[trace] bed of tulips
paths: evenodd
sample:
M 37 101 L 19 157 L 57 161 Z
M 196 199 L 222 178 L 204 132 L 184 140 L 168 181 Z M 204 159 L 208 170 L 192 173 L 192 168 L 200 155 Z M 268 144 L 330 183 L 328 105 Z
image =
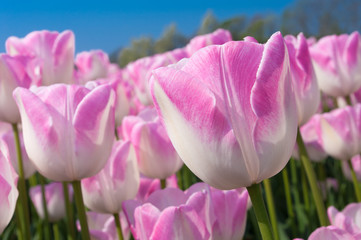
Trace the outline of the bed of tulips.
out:
M 216 240 L 237 239 L 361 239 L 361 90 L 361 41 L 359 33 L 326 36 L 318 40 L 302 36 L 283 36 L 278 32 L 273 34 L 266 43 L 260 43 L 250 36 L 241 41 L 233 41 L 228 31 L 220 29 L 213 33 L 195 37 L 183 48 L 137 60 L 122 69 L 110 63 L 107 55 L 99 50 L 79 53 L 74 58 L 75 38 L 71 31 L 58 32 L 40 31 L 32 32 L 23 38 L 11 37 L 6 40 L 6 52 L 0 55 L 0 239 L 121 239 L 189 240 L 210 239 Z

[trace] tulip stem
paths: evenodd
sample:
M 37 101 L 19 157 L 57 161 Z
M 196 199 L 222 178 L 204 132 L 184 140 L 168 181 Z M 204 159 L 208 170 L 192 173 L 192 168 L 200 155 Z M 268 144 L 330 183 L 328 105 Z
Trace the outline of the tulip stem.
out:
M 82 193 L 81 184 L 79 180 L 77 180 L 72 182 L 77 210 L 78 210 L 78 216 L 80 223 L 81 227 L 81 231 L 82 239 L 85 240 L 90 240 L 89 230 L 87 220 L 84 203 L 83 201 L 83 197 Z
M 300 158 L 304 169 L 306 173 L 313 197 L 318 215 L 321 226 L 325 226 L 329 225 L 329 222 L 327 217 L 325 208 L 319 188 L 317 185 L 317 181 L 316 179 L 314 170 L 308 156 L 302 137 L 300 133 L 300 129 L 298 127 L 297 139 L 298 149 L 299 147 Z
M 360 187 L 358 182 L 357 177 L 352 164 L 351 161 L 352 160 L 349 160 L 347 161 L 351 172 L 352 179 L 355 192 L 356 196 L 358 202 L 361 202 L 361 192 Z
M 53 224 L 54 239 L 55 240 L 60 240 L 59 229 L 58 224 L 56 223 Z
M 119 240 L 123 240 L 124 239 L 123 236 L 121 225 L 119 217 L 119 215 L 120 214 L 116 213 L 114 214 L 113 214 L 115 221 L 117 231 L 119 239 Z
M 292 200 L 289 181 L 288 175 L 287 166 L 282 170 L 282 175 L 284 184 L 284 188 L 285 192 L 286 201 L 288 216 L 292 219 L 293 219 L 295 215 L 294 214 Z
M 247 186 L 247 190 L 251 199 L 252 204 L 254 209 L 258 224 L 262 237 L 263 240 L 269 240 L 273 239 L 272 227 L 270 223 L 267 211 L 264 202 L 261 191 L 261 187 L 260 184 L 254 184 L 248 187 Z
M 301 177 L 302 189 L 302 193 L 304 201 L 305 209 L 308 214 L 310 210 L 309 194 L 309 190 L 307 181 L 307 177 L 305 171 L 305 170 L 302 166 L 301 168 Z
M 19 196 L 19 200 L 21 204 L 22 211 L 20 213 L 20 220 L 23 221 L 23 228 L 24 232 L 23 235 L 25 239 L 31 239 L 30 224 L 29 210 L 28 201 L 28 197 L 26 189 L 26 185 L 25 181 L 23 164 L 21 148 L 18 127 L 16 123 L 12 124 L 12 125 L 15 141 L 17 156 L 17 160 L 19 173 L 18 182 Z
M 165 189 L 166 187 L 166 179 L 160 179 L 161 189 Z
M 275 239 L 275 240 L 279 240 L 279 236 L 277 220 L 276 212 L 275 208 L 274 201 L 272 193 L 272 189 L 271 184 L 269 179 L 264 179 L 263 183 L 266 195 L 266 202 L 270 217 L 271 224 L 272 226 Z
M 350 95 L 346 95 L 345 97 L 346 103 L 350 106 L 352 106 L 352 103 Z
M 51 234 L 49 221 L 49 217 L 48 212 L 46 199 L 45 186 L 45 180 L 43 176 L 39 174 L 39 179 L 41 187 L 42 197 L 42 205 L 44 213 L 45 229 L 45 239 L 50 239 Z
M 72 206 L 70 203 L 69 192 L 68 183 L 66 182 L 62 182 L 64 196 L 64 200 L 66 209 L 66 211 L 67 229 L 68 239 L 75 240 L 76 238 L 75 230 L 74 225 L 74 220 Z

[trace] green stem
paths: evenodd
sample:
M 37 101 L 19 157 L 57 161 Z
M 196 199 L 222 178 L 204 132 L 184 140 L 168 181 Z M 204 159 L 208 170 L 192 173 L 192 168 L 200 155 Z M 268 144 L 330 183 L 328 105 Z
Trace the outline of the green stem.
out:
M 15 211 L 16 217 L 15 215 L 16 219 L 16 222 L 18 226 L 16 233 L 17 231 L 17 237 L 18 237 L 17 239 L 22 240 L 25 238 L 23 237 L 24 229 L 23 222 L 21 220 L 21 206 L 19 201 L 18 200 L 17 205 Z
M 273 239 L 272 227 L 271 226 L 266 208 L 265 207 L 262 195 L 261 190 L 260 184 L 254 184 L 248 187 L 247 188 L 248 192 L 251 199 L 252 205 L 254 209 L 258 224 L 262 237 L 263 240 L 269 240 Z
M 305 208 L 305 209 L 308 214 L 310 213 L 309 190 L 307 181 L 307 177 L 304 169 L 302 166 L 301 171 L 301 176 L 302 190 Z
M 58 224 L 56 223 L 53 224 L 54 239 L 55 240 L 60 240 L 59 229 Z
M 72 182 L 77 210 L 78 210 L 78 217 L 80 222 L 81 228 L 81 230 L 82 240 L 90 240 L 89 230 L 87 220 L 84 203 L 83 200 L 81 185 L 80 181 L 78 180 Z
M 299 128 L 298 127 L 297 140 L 298 147 L 299 149 L 300 157 L 303 167 L 305 170 L 311 190 L 316 207 L 318 215 L 319 220 L 321 225 L 324 226 L 330 225 L 329 224 L 325 208 L 319 188 L 317 185 L 317 181 L 315 175 L 314 169 L 313 169 L 306 150 Z
M 117 213 L 115 214 L 113 214 L 115 221 L 117 231 L 119 240 L 123 240 L 124 239 L 123 236 L 121 225 L 119 217 L 119 214 Z
M 287 166 L 282 170 L 282 174 L 283 180 L 285 193 L 286 201 L 288 216 L 293 219 L 295 215 L 294 214 L 292 200 L 289 181 L 288 175 Z
M 352 160 L 349 160 L 347 161 L 351 172 L 353 184 L 356 196 L 358 202 L 361 202 L 361 192 L 360 187 L 358 182 L 357 177 L 352 164 L 351 161 Z
M 51 233 L 49 221 L 49 217 L 48 212 L 46 199 L 45 186 L 45 180 L 43 176 L 41 175 L 39 175 L 39 179 L 41 187 L 43 208 L 44 213 L 45 227 L 45 231 L 44 236 L 45 234 L 45 239 L 50 239 Z
M 272 189 L 271 184 L 269 179 L 264 179 L 263 183 L 266 195 L 266 202 L 270 217 L 271 224 L 273 229 L 274 236 L 276 240 L 279 240 L 279 236 L 277 220 L 276 212 L 275 208 L 274 201 L 272 193 Z
M 351 95 L 346 95 L 345 98 L 346 101 L 349 106 L 352 106 L 352 102 L 350 96 Z
M 71 240 L 75 240 L 76 238 L 74 223 L 74 220 L 72 206 L 70 202 L 69 194 L 68 183 L 66 182 L 62 182 L 64 197 L 65 204 L 66 210 L 67 229 L 68 239 Z
M 160 179 L 161 189 L 165 189 L 166 187 L 166 179 Z
M 298 169 L 297 171 L 296 160 L 293 158 L 290 159 L 291 175 L 291 182 L 293 186 L 294 184 L 294 186 L 298 184 L 297 173 Z
M 120 139 L 118 134 L 117 127 L 115 130 L 115 137 L 117 141 Z
M 29 210 L 28 201 L 28 196 L 26 190 L 26 185 L 24 176 L 24 172 L 22 156 L 20 140 L 19 135 L 18 127 L 16 123 L 12 124 L 12 126 L 14 134 L 15 142 L 17 155 L 17 159 L 19 174 L 18 178 L 19 200 L 21 203 L 21 208 L 22 210 L 20 214 L 21 220 L 23 223 L 24 230 L 23 235 L 25 239 L 31 239 L 30 222 Z
M 176 174 L 177 178 L 177 183 L 179 188 L 184 191 L 185 190 L 183 182 L 182 172 L 180 168 L 179 172 L 178 170 Z

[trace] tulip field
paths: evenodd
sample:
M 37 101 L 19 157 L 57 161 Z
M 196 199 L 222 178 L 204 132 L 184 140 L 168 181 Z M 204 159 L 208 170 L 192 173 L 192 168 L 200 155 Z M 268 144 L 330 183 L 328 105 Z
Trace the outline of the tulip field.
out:
M 121 68 L 110 61 L 106 52 L 95 50 L 75 54 L 75 37 L 73 32 L 34 31 L 23 37 L 10 37 L 5 41 L 6 51 L 0 55 L 0 239 L 73 240 L 77 239 L 116 240 L 138 239 L 143 240 L 256 240 L 260 239 L 361 240 L 361 38 L 359 33 L 325 36 L 319 39 L 307 37 L 300 33 L 296 36 L 274 33 L 264 44 L 249 36 L 240 41 L 233 41 L 229 30 L 219 29 L 212 33 L 194 37 L 185 47 L 138 59 Z

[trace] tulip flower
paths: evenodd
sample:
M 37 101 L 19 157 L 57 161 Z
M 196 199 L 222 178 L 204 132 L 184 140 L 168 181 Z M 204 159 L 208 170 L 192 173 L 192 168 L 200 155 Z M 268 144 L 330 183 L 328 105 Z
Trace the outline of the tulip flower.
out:
M 111 214 L 118 213 L 122 210 L 122 202 L 126 200 L 132 199 L 136 196 L 139 186 L 139 173 L 135 157 L 134 149 L 129 141 L 119 141 L 114 143 L 111 155 L 108 160 L 104 168 L 99 173 L 92 177 L 81 180 L 85 205 L 93 211 L 101 213 L 107 213 Z
M 166 188 L 166 189 L 155 191 L 148 199 L 146 203 L 142 204 L 133 200 L 125 201 L 123 205 L 123 209 L 127 218 L 131 230 L 135 239 L 160 239 L 158 240 L 167 239 L 208 239 L 210 236 L 205 223 L 201 216 L 207 213 L 207 193 L 203 192 L 198 192 L 187 197 L 187 195 L 180 190 L 175 188 Z
M 96 240 L 112 240 L 117 239 L 116 227 L 115 224 L 113 216 L 109 214 L 104 214 L 93 212 L 87 212 L 87 218 L 89 225 L 91 239 Z M 122 231 L 124 234 L 124 239 L 127 239 L 126 240 L 130 238 L 130 231 L 125 217 L 123 213 L 121 213 L 120 216 L 120 220 L 122 227 Z M 80 224 L 76 223 L 79 230 L 81 229 Z
M 344 108 L 334 110 L 328 113 L 320 114 L 315 115 L 310 122 L 316 130 L 319 139 L 325 152 L 331 156 L 340 160 L 350 160 L 352 157 L 361 152 L 361 104 L 358 104 L 352 107 L 349 106 Z
M 106 78 L 108 75 L 108 69 L 110 64 L 109 59 L 107 54 L 100 50 L 92 50 L 94 51 L 86 52 L 82 52 L 76 55 L 75 64 L 77 68 L 77 72 L 81 81 L 79 82 L 85 82 L 98 79 L 101 78 Z
M 334 97 L 343 96 L 347 96 L 356 91 L 361 87 L 361 40 L 358 32 L 353 32 L 351 35 L 343 34 L 339 36 L 333 35 L 322 37 L 317 43 L 312 45 L 310 51 L 319 86 L 322 92 Z
M 45 185 L 45 195 L 46 203 L 48 214 L 48 220 L 51 222 L 55 222 L 65 217 L 65 211 L 66 213 L 65 206 L 63 188 L 62 183 L 57 182 L 53 182 Z M 30 188 L 29 193 L 31 199 L 39 216 L 43 219 L 45 218 L 41 186 L 39 185 Z M 69 190 L 70 199 L 72 199 L 73 192 Z
M 190 169 L 194 173 L 205 182 L 219 189 L 231 189 L 248 186 L 257 183 L 278 173 L 287 163 L 295 144 L 297 128 L 297 109 L 292 88 L 286 46 L 280 33 L 275 33 L 265 45 L 249 42 L 230 42 L 220 46 L 211 46 L 201 49 L 189 59 L 173 65 L 153 71 L 153 77 L 150 83 L 154 102 L 164 123 L 170 139 L 181 158 Z
M 166 131 L 159 118 L 155 109 L 148 108 L 139 113 L 138 116 L 128 116 L 123 119 L 122 128 L 123 137 L 126 139 L 131 141 L 134 146 L 140 172 L 146 177 L 153 178 L 165 179 L 177 172 L 182 167 L 183 163 L 174 148 L 168 136 Z
M 339 212 L 336 208 L 332 206 L 328 208 L 328 214 L 330 221 L 332 225 L 341 229 L 342 229 L 351 234 L 354 234 L 361 233 L 361 220 L 359 217 L 361 213 L 361 203 L 351 203 L 344 208 L 342 212 Z
M 296 38 L 291 35 L 287 35 L 285 38 L 290 60 L 290 69 L 292 77 L 298 112 L 299 126 L 300 126 L 307 122 L 312 115 L 315 114 L 318 109 L 320 101 L 320 92 L 318 86 L 316 77 L 314 72 L 306 38 L 305 38 L 301 32 Z
M 33 162 L 39 172 L 46 177 L 55 181 L 74 181 L 93 176 L 103 168 L 110 154 L 113 141 L 114 141 L 114 93 L 111 89 L 111 87 L 106 85 L 97 87 L 91 91 L 83 86 L 57 84 L 47 87 L 34 88 L 34 92 L 23 88 L 17 88 L 14 92 L 14 97 L 18 105 L 22 119 L 25 148 L 29 157 Z
M 29 88 L 32 82 L 28 74 L 26 69 L 26 65 L 29 59 L 25 57 L 20 56 L 16 57 L 12 57 L 6 54 L 0 54 L 0 86 L 1 92 L 0 97 L 0 121 L 4 121 L 10 123 L 20 123 L 20 116 L 19 111 L 13 98 L 12 93 L 15 88 L 21 86 L 19 87 Z
M 222 29 L 217 29 L 217 30 L 211 33 L 203 35 L 197 36 L 190 40 L 190 41 L 185 48 L 187 52 L 189 57 L 191 56 L 197 51 L 209 45 L 220 45 L 233 40 L 230 32 L 228 30 Z
M 9 159 L 14 169 L 19 176 L 19 167 L 18 165 L 16 149 L 14 137 L 14 134 L 11 130 L 1 136 L 0 141 L 0 148 L 1 152 L 5 155 L 7 159 Z M 30 178 L 35 172 L 36 170 L 34 165 L 30 160 L 25 150 L 22 133 L 19 135 L 20 139 L 20 140 L 22 156 L 23 163 L 24 177 L 26 179 Z
M 1 214 L 0 223 L 0 234 L 2 233 L 10 221 L 14 213 L 18 196 L 18 191 L 16 186 L 17 182 L 17 176 L 14 170 L 4 155 L 0 151 L 0 210 Z
M 317 229 L 309 236 L 308 240 L 319 240 L 323 239 L 332 240 L 356 240 L 360 239 L 361 236 L 354 236 L 343 230 L 333 226 L 330 226 L 326 227 L 321 227 Z
M 25 38 L 9 37 L 6 42 L 6 50 L 9 55 L 14 56 L 26 56 L 34 58 L 36 59 L 32 61 L 33 74 L 32 75 L 33 80 L 39 80 L 44 85 L 50 85 L 56 83 L 70 83 L 73 81 L 74 63 L 74 55 L 75 43 L 74 34 L 68 30 L 61 33 L 48 31 L 44 30 L 45 31 L 35 31 L 28 34 Z
M 361 156 L 359 155 L 355 155 L 357 156 L 352 157 L 351 161 L 352 167 L 354 171 L 358 181 L 361 181 Z M 342 168 L 344 176 L 349 180 L 352 181 L 352 177 L 351 170 L 348 163 L 344 161 L 342 161 Z

